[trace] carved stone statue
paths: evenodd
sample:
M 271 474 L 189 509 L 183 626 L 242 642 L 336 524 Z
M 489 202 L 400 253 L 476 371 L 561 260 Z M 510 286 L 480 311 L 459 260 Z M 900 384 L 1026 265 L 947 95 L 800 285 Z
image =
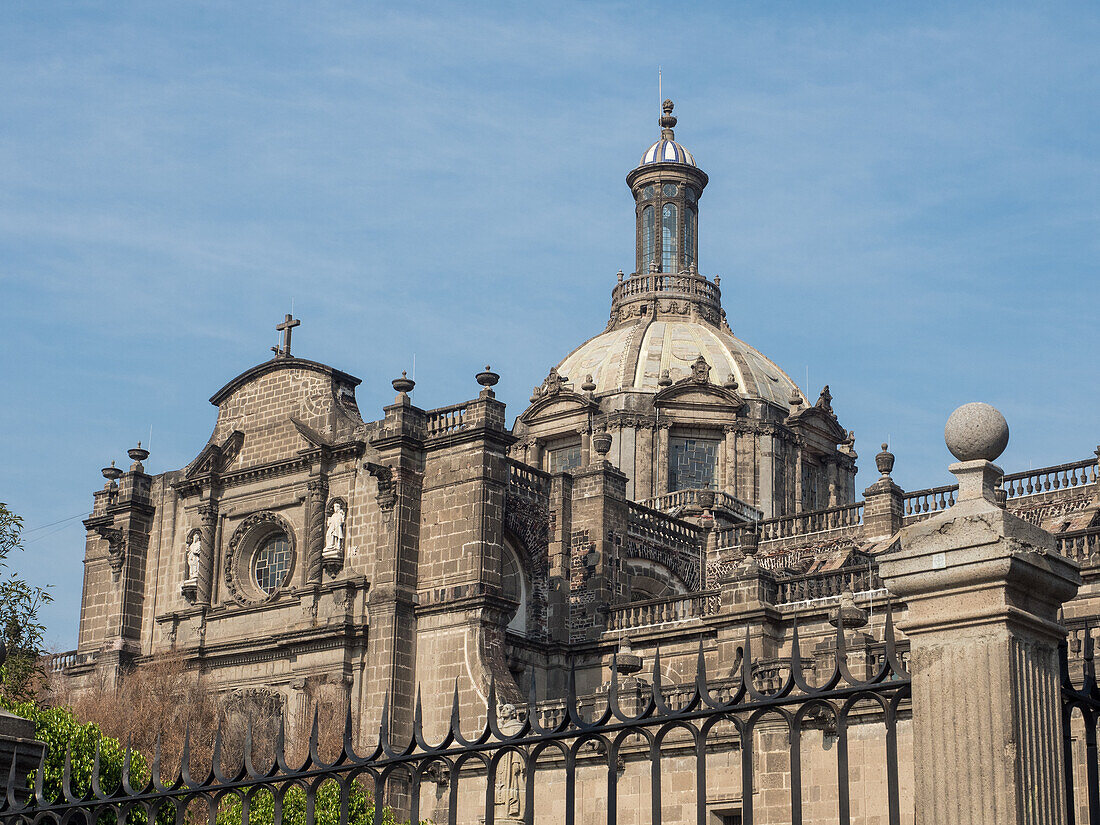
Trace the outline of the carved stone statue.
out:
M 496 820 L 507 823 L 522 822 L 525 814 L 525 802 L 526 782 L 524 761 L 520 755 L 513 750 L 508 750 L 497 765 L 495 787 Z M 500 731 L 507 736 L 515 736 L 522 728 L 522 723 L 519 719 L 515 706 L 511 704 L 500 705 L 498 713 Z
M 196 530 L 192 534 L 187 547 L 187 580 L 194 581 L 198 579 L 202 553 L 202 541 L 200 531 Z
M 343 552 L 346 515 L 342 502 L 336 500 L 333 504 L 333 510 L 327 519 L 324 550 L 325 554 L 337 554 Z

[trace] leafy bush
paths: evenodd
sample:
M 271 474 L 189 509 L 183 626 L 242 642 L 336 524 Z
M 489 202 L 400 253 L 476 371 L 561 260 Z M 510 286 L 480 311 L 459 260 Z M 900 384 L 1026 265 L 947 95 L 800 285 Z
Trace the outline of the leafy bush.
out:
M 316 793 L 315 804 L 315 825 L 340 825 L 340 789 L 335 781 L 327 781 L 322 784 Z M 348 809 L 348 825 L 373 825 L 375 811 L 371 796 L 359 782 L 353 781 L 349 790 Z M 306 825 L 306 794 L 300 786 L 294 786 L 287 790 L 283 798 L 282 825 Z M 274 825 L 274 795 L 266 790 L 255 794 L 249 808 L 249 825 Z M 231 802 L 222 807 L 217 817 L 217 825 L 241 825 L 242 813 L 240 798 L 234 796 Z M 383 808 L 383 824 L 388 825 L 397 825 L 392 809 Z
M 14 703 L 0 699 L 0 704 L 13 713 L 35 723 L 35 739 L 47 743 L 47 751 L 44 768 L 43 789 L 47 798 L 53 800 L 61 799 L 66 749 L 71 749 L 71 785 L 74 793 L 81 794 L 89 790 L 97 745 L 100 749 L 100 784 L 105 794 L 120 786 L 125 755 L 125 749 L 118 740 L 103 734 L 98 725 L 91 723 L 81 723 L 69 709 L 57 707 L 51 708 L 41 707 L 33 702 Z M 147 782 L 150 776 L 146 760 L 140 753 L 132 752 L 130 777 L 132 786 L 139 787 Z

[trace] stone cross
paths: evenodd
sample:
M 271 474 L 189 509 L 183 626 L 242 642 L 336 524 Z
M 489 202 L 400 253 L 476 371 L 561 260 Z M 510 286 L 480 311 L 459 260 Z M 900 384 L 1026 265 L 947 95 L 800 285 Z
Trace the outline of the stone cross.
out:
M 276 329 L 284 334 L 281 348 L 275 348 L 278 356 L 291 357 L 291 338 L 293 328 L 300 325 L 300 320 L 293 318 L 292 314 L 287 314 L 284 321 L 277 325 Z

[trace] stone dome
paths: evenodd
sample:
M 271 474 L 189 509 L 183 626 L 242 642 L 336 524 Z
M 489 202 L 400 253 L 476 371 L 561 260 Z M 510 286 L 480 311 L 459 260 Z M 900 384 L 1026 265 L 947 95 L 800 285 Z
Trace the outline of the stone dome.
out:
M 742 397 L 763 399 L 785 408 L 789 407 L 792 393 L 802 394 L 790 377 L 763 354 L 726 331 L 701 321 L 686 319 L 655 319 L 647 324 L 630 324 L 609 330 L 588 340 L 567 356 L 557 367 L 558 372 L 578 389 L 588 374 L 592 375 L 598 396 L 622 390 L 657 393 L 661 375 L 666 369 L 673 382 L 691 376 L 691 364 L 701 355 L 711 367 L 711 381 L 721 385 L 731 375 L 738 385 L 737 391 Z
M 694 158 L 690 152 L 675 140 L 661 139 L 650 146 L 643 155 L 638 166 L 660 163 L 679 163 L 693 166 L 697 166 Z

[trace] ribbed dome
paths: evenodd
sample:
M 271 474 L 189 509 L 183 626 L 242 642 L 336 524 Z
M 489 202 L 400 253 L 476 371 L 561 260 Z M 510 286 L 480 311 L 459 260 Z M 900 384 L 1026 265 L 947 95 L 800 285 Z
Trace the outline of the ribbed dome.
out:
M 761 353 L 731 334 L 703 322 L 686 320 L 655 320 L 648 324 L 633 324 L 605 332 L 585 342 L 562 361 L 557 368 L 559 374 L 578 387 L 590 373 L 596 385 L 596 394 L 605 394 L 622 389 L 657 393 L 661 373 L 667 369 L 673 382 L 691 376 L 691 363 L 701 354 L 711 367 L 711 381 L 721 384 L 729 374 L 738 382 L 737 392 L 744 397 L 760 398 L 783 407 L 789 407 L 792 392 L 802 393 L 787 374 Z
M 661 139 L 649 147 L 643 155 L 639 164 L 641 166 L 658 163 L 680 163 L 692 166 L 697 165 L 691 153 L 680 144 L 674 140 Z

